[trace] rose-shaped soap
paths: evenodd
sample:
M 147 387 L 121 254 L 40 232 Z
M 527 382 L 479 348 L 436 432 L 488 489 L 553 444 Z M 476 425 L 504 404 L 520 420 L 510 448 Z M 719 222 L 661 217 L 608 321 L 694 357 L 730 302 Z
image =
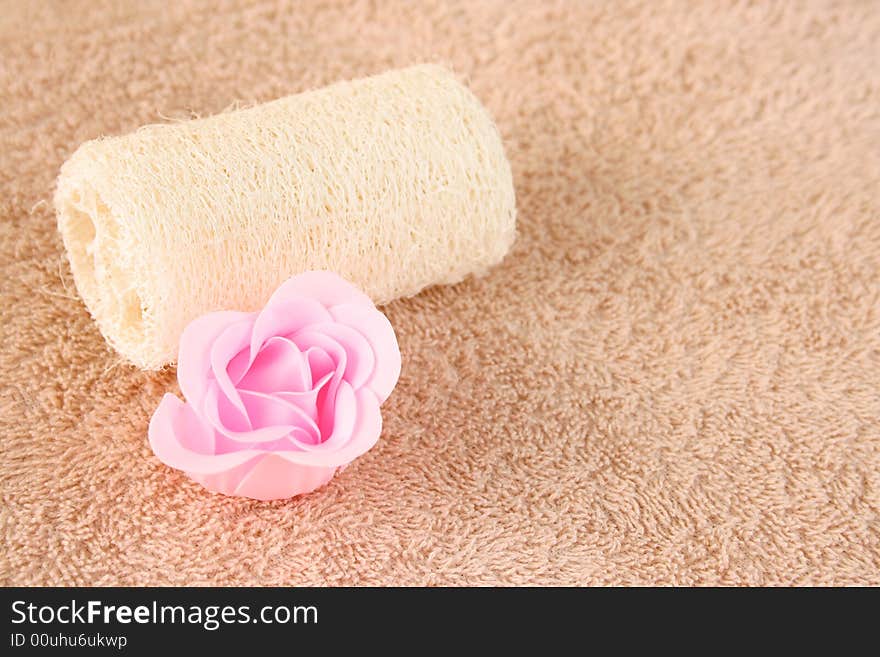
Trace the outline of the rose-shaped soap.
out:
M 264 500 L 285 498 L 311 491 L 329 481 L 337 471 L 374 446 L 381 431 L 380 407 L 398 381 L 401 363 L 397 340 L 389 321 L 362 292 L 335 274 L 315 271 L 295 276 L 280 286 L 260 313 L 214 312 L 192 321 L 181 337 L 178 359 L 178 380 L 186 403 L 167 393 L 149 423 L 149 443 L 161 462 L 180 470 L 212 491 Z

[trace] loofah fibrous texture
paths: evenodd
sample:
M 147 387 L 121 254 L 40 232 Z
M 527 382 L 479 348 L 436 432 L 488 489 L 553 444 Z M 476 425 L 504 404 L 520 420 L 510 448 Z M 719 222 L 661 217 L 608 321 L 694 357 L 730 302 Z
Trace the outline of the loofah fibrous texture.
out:
M 85 142 L 61 168 L 55 198 L 58 222 L 78 290 L 107 341 L 126 359 L 143 368 L 154 369 L 176 360 L 179 335 L 190 320 L 206 312 L 222 309 L 253 310 L 260 307 L 282 280 L 305 270 L 331 269 L 363 289 L 379 304 L 416 293 L 428 285 L 454 283 L 473 273 L 481 273 L 504 257 L 515 237 L 515 200 L 511 173 L 496 126 L 480 103 L 451 72 L 439 66 L 423 65 L 333 85 L 242 110 L 177 124 L 146 126 L 131 134 Z

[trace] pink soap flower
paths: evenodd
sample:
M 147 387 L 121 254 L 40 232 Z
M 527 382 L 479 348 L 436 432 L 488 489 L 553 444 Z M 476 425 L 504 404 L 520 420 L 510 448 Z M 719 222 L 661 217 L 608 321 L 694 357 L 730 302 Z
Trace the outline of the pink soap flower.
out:
M 363 293 L 335 274 L 315 271 L 295 276 L 280 286 L 260 313 L 214 312 L 192 321 L 181 336 L 177 375 L 186 403 L 166 393 L 149 424 L 149 443 L 161 462 L 180 470 L 211 491 L 269 501 L 309 492 L 328 482 L 336 472 L 375 445 L 381 430 L 380 407 L 397 383 L 402 363 L 396 337 L 388 320 Z

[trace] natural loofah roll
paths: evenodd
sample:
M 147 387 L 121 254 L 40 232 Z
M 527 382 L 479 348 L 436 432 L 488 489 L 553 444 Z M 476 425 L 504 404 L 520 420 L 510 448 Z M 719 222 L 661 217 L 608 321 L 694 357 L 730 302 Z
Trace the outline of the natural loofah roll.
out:
M 281 281 L 306 270 L 332 270 L 362 288 L 379 304 L 416 293 L 432 284 L 455 283 L 502 260 L 515 237 L 515 202 L 511 174 L 496 127 L 482 105 L 448 70 L 435 66 L 418 66 L 283 98 L 263 105 L 180 124 L 146 126 L 129 135 L 85 142 L 61 168 L 55 199 L 59 225 L 78 290 L 108 342 L 135 365 L 153 369 L 176 360 L 179 336 L 190 320 L 206 312 L 223 309 L 251 311 L 261 307 Z

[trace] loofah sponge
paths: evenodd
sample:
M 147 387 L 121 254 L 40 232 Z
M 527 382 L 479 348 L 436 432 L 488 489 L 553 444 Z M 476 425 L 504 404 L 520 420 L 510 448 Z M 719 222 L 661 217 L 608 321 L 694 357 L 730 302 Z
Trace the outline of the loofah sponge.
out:
M 476 98 L 447 69 L 427 64 L 335 85 L 242 110 L 179 124 L 146 126 L 129 135 L 84 142 L 61 168 L 55 199 L 59 227 L 79 292 L 108 342 L 133 364 L 152 370 L 175 360 L 181 331 L 194 317 L 219 309 L 250 311 L 260 308 L 280 282 L 305 270 L 332 270 L 361 287 L 378 304 L 416 293 L 428 285 L 458 282 L 470 273 L 480 273 L 503 258 L 515 238 L 515 201 L 511 174 L 496 127 Z

